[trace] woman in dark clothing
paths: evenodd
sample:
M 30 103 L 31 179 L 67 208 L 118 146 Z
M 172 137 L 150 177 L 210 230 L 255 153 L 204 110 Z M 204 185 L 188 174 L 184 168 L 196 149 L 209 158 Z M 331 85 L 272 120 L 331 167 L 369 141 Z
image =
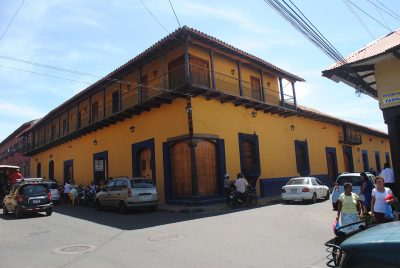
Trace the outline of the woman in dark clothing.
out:
M 372 183 L 366 174 L 364 172 L 360 174 L 361 182 L 360 200 L 362 200 L 363 210 L 364 213 L 368 213 L 371 209 L 370 204 L 371 206 L 371 196 L 372 190 L 374 187 Z

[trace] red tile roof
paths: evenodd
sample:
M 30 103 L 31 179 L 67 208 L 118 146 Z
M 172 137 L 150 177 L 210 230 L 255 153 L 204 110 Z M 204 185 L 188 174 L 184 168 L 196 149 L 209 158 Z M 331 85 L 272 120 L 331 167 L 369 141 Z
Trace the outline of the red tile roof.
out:
M 357 51 L 353 53 L 346 58 L 346 62 L 338 62 L 333 65 L 326 70 L 334 69 L 341 66 L 345 64 L 360 62 L 388 52 L 396 47 L 400 48 L 400 29 L 390 33 L 389 34 L 374 41 Z

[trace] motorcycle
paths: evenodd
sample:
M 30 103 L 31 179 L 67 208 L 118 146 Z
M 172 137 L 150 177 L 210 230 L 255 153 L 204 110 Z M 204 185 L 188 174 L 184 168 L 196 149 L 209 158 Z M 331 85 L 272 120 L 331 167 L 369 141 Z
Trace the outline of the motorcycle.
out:
M 232 208 L 236 208 L 242 205 L 244 205 L 248 207 L 252 207 L 256 206 L 258 201 L 258 197 L 255 188 L 250 185 L 248 185 L 246 191 L 242 194 L 234 189 L 231 189 L 230 196 L 230 203 Z
M 94 204 L 95 204 L 95 191 L 94 191 L 90 188 L 84 188 L 79 191 L 78 190 L 78 194 L 79 204 L 87 205 Z

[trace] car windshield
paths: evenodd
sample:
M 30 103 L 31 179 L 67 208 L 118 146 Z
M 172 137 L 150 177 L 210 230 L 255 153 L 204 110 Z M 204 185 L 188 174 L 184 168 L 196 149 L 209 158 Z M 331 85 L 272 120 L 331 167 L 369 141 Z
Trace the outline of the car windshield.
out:
M 45 193 L 47 189 L 46 185 L 42 184 L 38 184 L 36 185 L 27 185 L 23 187 L 22 192 L 23 195 L 29 195 L 27 196 L 34 195 L 44 193 Z
M 288 180 L 290 181 L 286 184 L 289 185 L 308 185 L 309 183 L 309 179 L 305 178 L 297 178 L 295 179 Z
M 151 179 L 147 179 L 143 178 L 145 179 L 139 179 L 131 180 L 131 187 L 134 188 L 153 188 L 154 186 L 154 184 L 152 180 Z
M 352 183 L 353 186 L 360 186 L 361 181 L 359 176 L 342 176 L 338 178 L 337 182 L 339 186 L 343 186 L 346 182 Z

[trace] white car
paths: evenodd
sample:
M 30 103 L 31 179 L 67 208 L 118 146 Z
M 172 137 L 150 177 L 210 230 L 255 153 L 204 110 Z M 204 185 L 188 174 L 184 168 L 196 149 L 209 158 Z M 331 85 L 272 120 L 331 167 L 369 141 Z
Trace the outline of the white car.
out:
M 61 196 L 60 194 L 59 187 L 56 182 L 52 181 L 44 180 L 43 183 L 46 183 L 48 186 L 51 193 L 51 195 L 53 203 L 55 203 L 59 204 L 61 200 Z
M 349 182 L 352 184 L 352 191 L 358 195 L 360 194 L 361 188 L 361 182 L 360 173 L 344 173 L 340 175 L 339 175 L 336 181 L 335 186 L 332 192 L 332 205 L 334 210 L 337 210 L 338 206 L 338 205 L 337 201 L 339 196 L 344 192 L 344 183 Z M 373 187 L 375 187 L 375 182 L 374 184 L 375 176 L 369 172 L 365 172 Z
M 298 178 L 293 178 L 288 181 L 286 185 L 282 187 L 282 191 L 281 195 L 282 199 L 286 202 L 293 201 L 299 201 L 308 200 L 314 203 L 321 198 L 328 200 L 330 196 L 329 188 L 322 183 L 321 181 L 314 177 L 296 177 Z

